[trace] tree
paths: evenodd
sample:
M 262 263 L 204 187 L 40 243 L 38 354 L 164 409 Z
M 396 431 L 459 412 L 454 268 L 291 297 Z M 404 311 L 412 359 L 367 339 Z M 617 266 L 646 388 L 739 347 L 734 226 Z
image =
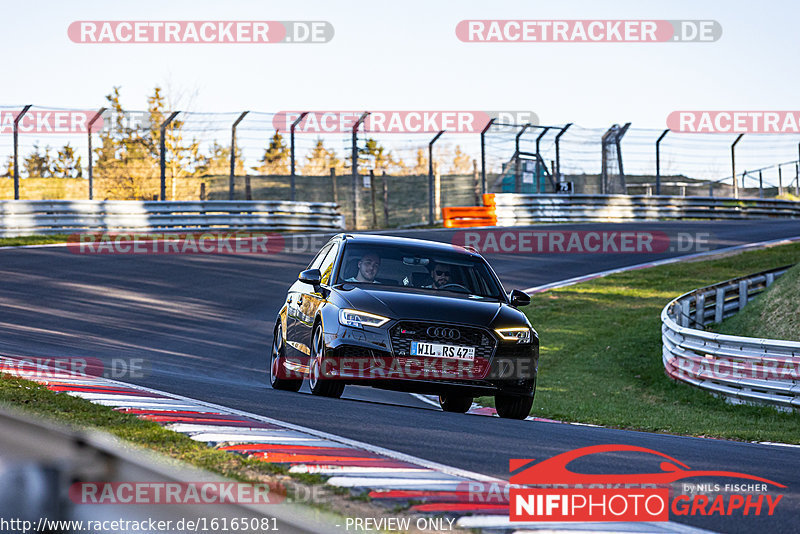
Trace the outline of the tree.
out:
M 402 162 L 395 160 L 392 153 L 383 146 L 375 139 L 370 138 L 366 140 L 365 147 L 359 150 L 360 155 L 359 160 L 359 166 L 366 170 L 373 170 L 376 174 L 384 171 L 388 172 L 393 168 L 404 168 Z
M 288 148 L 283 137 L 277 129 L 271 138 L 269 144 L 260 160 L 261 165 L 257 167 L 252 167 L 252 169 L 263 174 L 272 175 L 285 175 L 289 174 L 289 160 L 290 156 Z
M 471 174 L 472 170 L 472 161 L 470 157 L 462 151 L 460 146 L 456 145 L 452 165 L 449 173 L 462 175 L 467 174 Z
M 3 173 L 0 177 L 4 177 L 13 178 L 14 176 L 14 165 L 12 156 L 8 156 L 6 162 L 5 169 Z
M 330 168 L 334 168 L 339 175 L 343 170 L 343 164 L 338 158 L 334 150 L 329 150 L 324 147 L 324 143 L 322 139 L 318 138 L 310 154 L 306 155 L 304 164 L 301 170 L 301 174 L 309 176 L 320 176 L 329 174 Z
M 424 148 L 418 148 L 416 152 L 416 160 L 414 166 L 412 167 L 413 175 L 427 175 L 428 169 L 428 158 L 426 152 Z
M 46 146 L 43 153 L 38 145 L 34 143 L 32 152 L 24 159 L 23 166 L 28 178 L 44 178 L 52 176 L 53 172 L 53 161 L 50 153 L 51 147 Z
M 219 144 L 214 141 L 207 156 L 201 155 L 196 165 L 196 173 L 203 176 L 210 175 L 223 175 L 228 176 L 230 173 L 230 148 Z M 244 163 L 240 146 L 236 146 L 235 173 L 242 176 L 245 172 L 244 167 Z
M 61 178 L 82 178 L 81 157 L 75 155 L 74 149 L 67 143 L 62 149 L 57 152 L 57 157 L 53 164 L 53 176 Z
M 128 199 L 151 198 L 156 191 L 152 178 L 156 176 L 157 158 L 154 154 L 150 130 L 130 125 L 126 118 L 127 114 L 120 101 L 119 87 L 117 85 L 106 98 L 109 110 L 103 119 L 111 122 L 99 132 L 101 144 L 95 149 L 96 159 L 95 171 L 98 178 L 103 180 L 105 198 Z
M 171 199 L 176 201 L 177 191 L 177 179 L 185 177 L 194 176 L 202 174 L 202 158 L 199 148 L 200 142 L 194 138 L 190 141 L 184 142 L 183 135 L 184 121 L 180 120 L 180 114 L 165 129 L 165 178 L 168 178 L 171 186 Z M 166 114 L 168 110 L 174 107 L 171 102 L 169 106 L 160 86 L 155 86 L 153 95 L 148 98 L 148 110 L 150 117 L 150 130 L 147 139 L 150 144 L 150 151 L 160 162 L 160 139 L 161 133 L 160 126 L 166 119 Z

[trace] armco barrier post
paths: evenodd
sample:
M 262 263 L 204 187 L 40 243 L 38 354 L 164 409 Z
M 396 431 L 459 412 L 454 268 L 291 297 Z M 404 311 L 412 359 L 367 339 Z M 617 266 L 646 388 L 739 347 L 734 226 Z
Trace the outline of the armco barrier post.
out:
M 763 181 L 762 172 L 763 171 L 759 170 L 759 198 L 763 198 Z
M 778 196 L 783 195 L 783 194 L 782 173 L 780 164 L 779 166 L 778 164 Z
M 800 164 L 795 163 L 795 168 L 796 174 L 795 185 L 795 196 L 800 196 Z
M 429 207 L 429 225 L 433 225 L 435 220 L 434 217 L 434 200 L 435 193 L 434 189 L 433 150 L 433 144 L 446 132 L 443 130 L 436 134 L 436 135 L 429 143 L 428 149 L 429 155 L 428 185 L 429 195 L 428 201 Z
M 670 130 L 666 128 L 658 138 L 656 142 L 656 195 L 661 195 L 661 184 L 660 161 L 660 144 Z
M 296 201 L 296 187 L 295 158 L 295 128 L 308 114 L 308 112 L 304 112 L 291 124 L 290 131 L 290 201 Z
M 166 201 L 166 163 L 165 159 L 166 151 L 165 136 L 167 127 L 174 118 L 181 112 L 177 111 L 171 113 L 169 117 L 160 125 L 160 201 Z
M 101 107 L 99 110 L 89 122 L 87 130 L 88 142 L 88 196 L 89 200 L 93 200 L 93 160 L 92 137 L 92 125 L 100 118 L 107 108 Z
M 234 200 L 235 184 L 235 164 L 236 142 L 236 129 L 238 125 L 250 111 L 243 111 L 241 114 L 233 124 L 231 132 L 231 146 L 230 165 L 229 188 L 229 200 Z
M 33 106 L 31 105 L 26 105 L 20 113 L 14 118 L 13 127 L 13 155 L 14 177 L 14 199 L 19 201 L 19 177 L 18 154 L 18 124 L 27 111 Z

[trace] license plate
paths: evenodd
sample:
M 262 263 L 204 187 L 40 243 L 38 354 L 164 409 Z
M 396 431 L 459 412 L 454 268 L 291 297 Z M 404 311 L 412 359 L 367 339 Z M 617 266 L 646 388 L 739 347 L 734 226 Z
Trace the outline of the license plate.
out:
M 433 357 L 448 358 L 473 361 L 475 356 L 475 347 L 470 347 L 449 345 L 423 342 L 412 341 L 411 346 L 411 355 Z

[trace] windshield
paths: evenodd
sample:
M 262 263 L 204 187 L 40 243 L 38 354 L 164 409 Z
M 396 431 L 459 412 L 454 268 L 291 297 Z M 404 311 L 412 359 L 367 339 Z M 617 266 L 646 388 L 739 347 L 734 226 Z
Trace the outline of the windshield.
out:
M 350 243 L 346 246 L 336 283 L 376 284 L 414 288 L 436 292 L 460 293 L 475 298 L 490 298 L 502 300 L 502 289 L 490 271 L 486 263 L 480 259 L 464 254 L 434 251 L 422 247 Z

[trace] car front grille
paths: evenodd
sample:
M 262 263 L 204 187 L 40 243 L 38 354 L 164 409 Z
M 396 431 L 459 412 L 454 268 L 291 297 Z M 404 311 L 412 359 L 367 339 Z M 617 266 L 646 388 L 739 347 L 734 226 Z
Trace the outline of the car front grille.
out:
M 411 321 L 401 321 L 391 329 L 390 334 L 393 355 L 399 365 L 413 369 L 436 370 L 442 373 L 440 378 L 481 379 L 487 374 L 497 342 L 487 331 L 479 328 L 437 323 L 427 323 Z M 475 347 L 475 359 L 471 362 L 464 362 L 452 359 L 411 355 L 411 341 L 430 342 L 451 345 Z

